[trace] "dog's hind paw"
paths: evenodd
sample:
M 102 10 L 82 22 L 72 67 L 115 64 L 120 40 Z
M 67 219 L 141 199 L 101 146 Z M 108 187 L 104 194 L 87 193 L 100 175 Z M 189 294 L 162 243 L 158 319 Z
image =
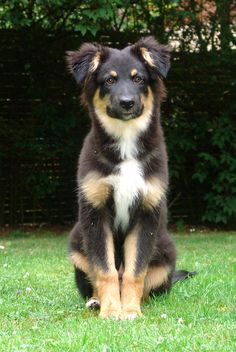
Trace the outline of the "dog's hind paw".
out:
M 100 307 L 100 302 L 98 298 L 96 297 L 91 297 L 86 303 L 86 308 L 91 309 L 99 309 Z

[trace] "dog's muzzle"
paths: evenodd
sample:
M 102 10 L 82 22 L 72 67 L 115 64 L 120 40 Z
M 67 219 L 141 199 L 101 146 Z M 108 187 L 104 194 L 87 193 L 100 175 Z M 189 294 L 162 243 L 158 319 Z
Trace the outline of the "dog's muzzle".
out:
M 143 105 L 141 104 L 135 103 L 135 101 L 131 99 L 127 98 L 123 98 L 119 100 L 119 102 L 113 105 L 107 107 L 107 113 L 110 117 L 126 121 L 137 118 L 142 114 L 143 109 Z

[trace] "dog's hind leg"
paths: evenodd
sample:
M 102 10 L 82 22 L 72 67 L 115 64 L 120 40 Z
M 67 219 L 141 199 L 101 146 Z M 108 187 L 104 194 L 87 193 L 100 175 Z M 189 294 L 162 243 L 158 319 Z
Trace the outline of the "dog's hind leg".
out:
M 74 265 L 75 273 L 75 281 L 78 289 L 82 297 L 88 300 L 86 304 L 86 308 L 99 308 L 100 304 L 97 296 L 96 291 L 92 285 L 90 278 L 91 272 L 90 266 L 88 260 L 86 256 L 82 250 L 82 241 L 79 229 L 79 224 L 77 223 L 71 232 L 70 237 L 70 254 L 71 260 Z
M 78 289 L 80 293 L 83 298 L 87 299 L 91 297 L 93 293 L 93 288 L 89 280 L 87 275 L 81 270 L 75 266 L 75 281 Z
M 78 266 L 76 263 L 75 268 L 75 279 L 77 287 L 80 293 L 83 298 L 87 299 L 86 306 L 86 308 L 91 309 L 96 309 L 100 308 L 100 302 L 97 296 L 97 292 L 96 290 L 91 283 L 90 277 L 90 273 L 89 272 L 85 272 L 78 268 Z M 73 258 L 74 257 L 79 255 L 79 253 L 74 254 Z
M 164 267 L 149 267 L 145 280 L 144 293 L 143 297 L 144 299 L 148 297 L 150 295 L 161 295 L 169 292 L 173 284 L 174 284 L 178 281 L 181 281 L 194 276 L 198 273 L 194 272 L 190 272 L 185 270 L 174 271 L 172 275 L 169 274 L 167 269 Z M 165 273 L 166 270 L 166 275 Z
M 100 307 L 100 303 L 97 297 L 97 293 L 91 282 L 91 278 L 90 280 L 91 275 L 89 267 L 89 264 L 86 257 L 81 253 L 77 252 L 73 251 L 75 252 L 71 252 L 71 259 L 74 265 L 75 271 L 75 279 L 77 287 L 82 297 L 88 300 L 86 304 L 86 307 L 91 309 L 98 308 Z
M 169 292 L 171 288 L 172 280 L 171 268 L 166 265 L 159 265 L 157 266 L 153 265 L 149 265 L 146 276 L 145 277 L 143 295 L 143 299 L 147 299 L 150 294 L 160 294 Z

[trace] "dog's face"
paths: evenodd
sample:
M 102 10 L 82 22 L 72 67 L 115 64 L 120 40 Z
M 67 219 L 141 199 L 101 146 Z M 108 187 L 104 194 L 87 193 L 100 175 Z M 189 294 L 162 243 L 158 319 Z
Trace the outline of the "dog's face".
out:
M 99 93 L 97 98 L 104 102 L 107 115 L 111 118 L 119 119 L 125 121 L 137 118 L 142 115 L 144 108 L 144 101 L 148 94 L 148 79 L 149 81 L 148 73 L 143 63 L 130 53 L 130 48 L 127 48 L 122 51 L 111 49 L 108 59 L 102 64 L 97 76 L 97 87 Z
M 170 54 L 167 47 L 159 44 L 150 36 L 139 41 L 133 45 L 127 47 L 122 50 L 113 49 L 96 44 L 87 43 L 82 45 L 78 51 L 72 52 L 68 52 L 67 60 L 69 64 L 69 68 L 79 84 L 83 89 L 84 101 L 91 106 L 101 121 L 107 125 L 110 123 L 109 120 L 117 121 L 121 121 L 126 124 L 130 121 L 142 118 L 151 114 L 153 103 L 153 88 L 160 79 L 166 76 L 170 66 Z

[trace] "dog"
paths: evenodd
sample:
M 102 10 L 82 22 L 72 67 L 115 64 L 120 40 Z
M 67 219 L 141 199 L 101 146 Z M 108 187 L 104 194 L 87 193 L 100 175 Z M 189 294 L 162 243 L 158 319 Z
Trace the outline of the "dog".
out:
M 160 107 L 166 93 L 163 81 L 166 77 L 170 67 L 170 51 L 168 47 L 160 44 L 152 37 L 145 37 L 121 50 L 111 48 L 94 43 L 84 43 L 79 50 L 67 52 L 67 61 L 69 69 L 76 80 L 82 92 L 81 97 L 82 103 L 87 107 L 91 121 L 91 130 L 85 139 L 79 160 L 78 175 L 79 213 L 78 221 L 70 233 L 70 256 L 75 269 L 75 279 L 81 295 L 88 300 L 87 307 L 100 307 L 100 316 L 104 318 L 133 319 L 141 315 L 141 300 L 151 295 L 170 291 L 173 282 L 193 274 L 185 271 L 175 272 L 176 252 L 174 244 L 167 230 L 167 213 L 166 196 L 168 188 L 168 171 L 166 147 L 160 120 Z

